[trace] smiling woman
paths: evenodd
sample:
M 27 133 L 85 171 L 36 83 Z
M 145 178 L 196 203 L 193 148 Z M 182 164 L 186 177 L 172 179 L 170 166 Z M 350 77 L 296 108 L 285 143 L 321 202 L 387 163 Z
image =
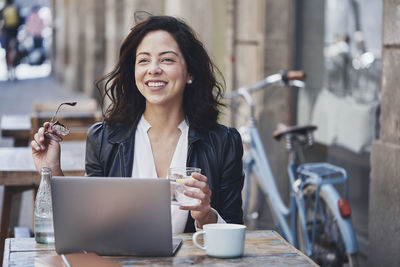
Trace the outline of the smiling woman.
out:
M 216 81 L 215 74 L 221 74 L 212 62 L 203 46 L 191 28 L 181 20 L 167 16 L 152 16 L 134 27 L 122 43 L 118 62 L 113 71 L 98 80 L 97 85 L 103 96 L 103 104 L 107 97 L 112 101 L 104 113 L 104 122 L 94 124 L 88 132 L 86 152 L 86 175 L 91 176 L 100 176 L 146 178 L 163 178 L 167 176 L 167 170 L 172 167 L 198 167 L 202 173 L 191 174 L 194 180 L 188 179 L 185 185 L 199 190 L 185 192 L 186 196 L 198 199 L 198 204 L 191 206 L 171 206 L 173 233 L 192 232 L 208 223 L 243 223 L 241 191 L 243 186 L 242 158 L 243 150 L 240 136 L 236 129 L 230 128 L 217 123 L 223 86 Z M 47 123 L 36 135 L 32 145 L 33 154 L 38 171 L 46 163 L 54 167 L 53 173 L 62 174 L 59 164 L 59 144 L 55 141 L 44 138 L 43 133 L 51 124 Z

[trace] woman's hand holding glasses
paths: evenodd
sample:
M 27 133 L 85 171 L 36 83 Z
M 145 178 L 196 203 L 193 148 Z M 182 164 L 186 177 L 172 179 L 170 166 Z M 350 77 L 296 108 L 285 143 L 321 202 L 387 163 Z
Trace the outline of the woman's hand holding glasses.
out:
M 45 122 L 41 128 L 39 128 L 38 132 L 34 134 L 34 137 L 31 143 L 32 154 L 35 166 L 39 173 L 42 167 L 48 167 L 52 169 L 53 175 L 63 175 L 60 165 L 60 146 L 59 142 L 63 140 L 62 136 L 68 135 L 70 131 L 67 127 L 63 125 L 57 120 L 56 121 L 56 116 L 61 106 L 64 105 L 75 106 L 77 102 L 73 102 L 69 103 L 64 103 L 60 104 L 58 108 L 50 122 Z

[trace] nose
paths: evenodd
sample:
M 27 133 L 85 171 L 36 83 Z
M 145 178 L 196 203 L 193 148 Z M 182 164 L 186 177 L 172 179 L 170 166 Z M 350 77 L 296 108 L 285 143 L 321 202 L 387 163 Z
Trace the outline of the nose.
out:
M 159 74 L 163 71 L 162 70 L 159 65 L 158 62 L 152 62 L 154 63 L 150 64 L 148 71 L 148 73 L 153 75 L 155 74 Z

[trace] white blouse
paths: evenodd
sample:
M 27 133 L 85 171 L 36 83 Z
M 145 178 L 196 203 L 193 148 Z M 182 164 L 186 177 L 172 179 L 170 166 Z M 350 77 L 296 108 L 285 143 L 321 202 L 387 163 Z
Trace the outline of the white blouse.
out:
M 132 178 L 158 178 L 155 165 L 148 132 L 151 126 L 145 119 L 143 114 L 137 126 L 135 135 L 134 158 L 132 174 Z M 188 135 L 189 127 L 184 119 L 178 126 L 181 132 L 181 134 L 174 152 L 170 167 L 177 167 L 186 166 L 188 143 Z M 174 233 L 183 233 L 186 225 L 189 211 L 179 209 L 179 206 L 171 205 L 172 231 Z M 218 223 L 225 223 L 221 216 L 216 212 L 218 215 Z M 195 227 L 197 228 L 195 222 Z

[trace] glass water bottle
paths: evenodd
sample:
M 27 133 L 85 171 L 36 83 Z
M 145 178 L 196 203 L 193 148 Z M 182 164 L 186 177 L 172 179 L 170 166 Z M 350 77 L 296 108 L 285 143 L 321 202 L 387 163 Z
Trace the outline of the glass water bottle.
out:
M 35 202 L 34 216 L 35 216 L 34 222 L 34 226 L 35 240 L 39 243 L 50 244 L 54 243 L 54 237 L 53 216 L 51 195 L 50 180 L 52 176 L 52 173 L 50 168 L 45 167 L 41 169 L 41 179 Z

